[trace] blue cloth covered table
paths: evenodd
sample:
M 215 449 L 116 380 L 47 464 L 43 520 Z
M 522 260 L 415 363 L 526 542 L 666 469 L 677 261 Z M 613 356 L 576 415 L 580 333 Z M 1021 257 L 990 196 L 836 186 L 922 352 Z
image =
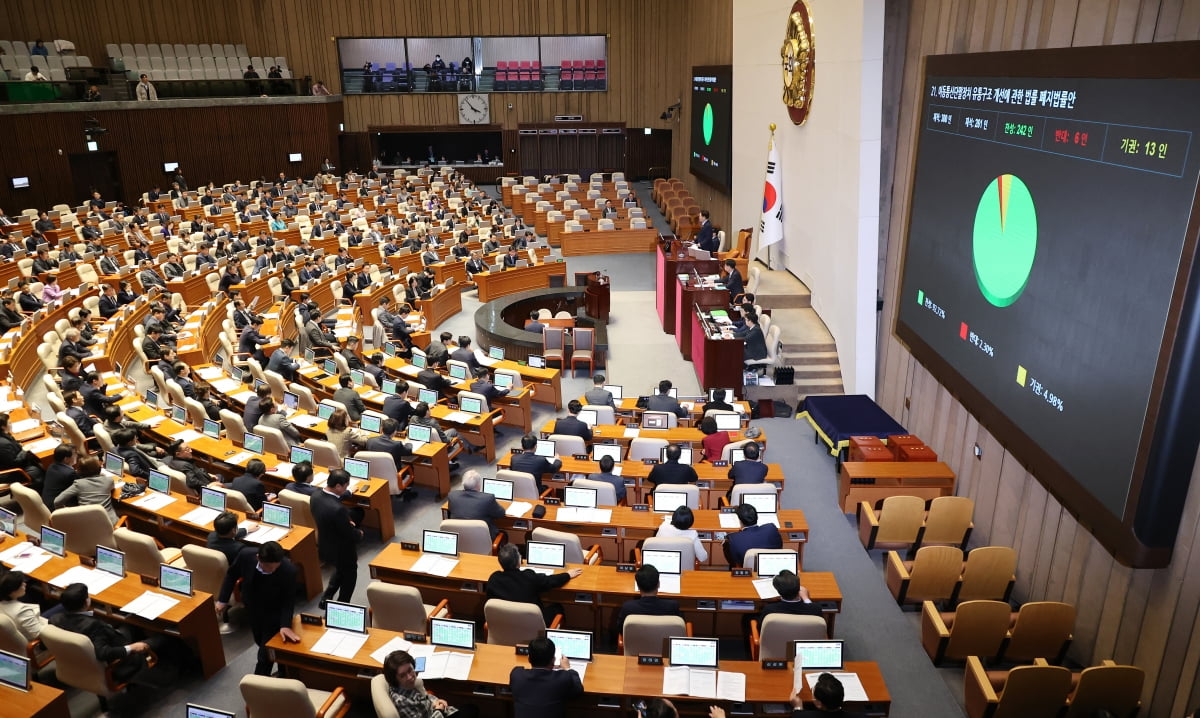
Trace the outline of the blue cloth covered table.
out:
M 881 438 L 895 434 L 908 434 L 906 430 L 869 397 L 861 395 L 813 396 L 805 398 L 796 419 L 806 419 L 813 427 L 817 434 L 830 448 L 830 453 L 836 455 L 849 446 L 849 437 L 871 435 Z

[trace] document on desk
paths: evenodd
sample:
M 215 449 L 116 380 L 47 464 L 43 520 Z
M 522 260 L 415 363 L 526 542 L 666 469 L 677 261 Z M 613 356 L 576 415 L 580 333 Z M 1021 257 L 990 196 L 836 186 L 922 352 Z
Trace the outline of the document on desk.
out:
M 458 565 L 459 561 L 445 556 L 441 556 L 434 554 L 425 554 L 414 563 L 411 569 L 416 572 L 443 577 L 448 576 L 454 568 Z
M 132 502 L 136 506 L 152 511 L 156 511 L 175 501 L 176 498 L 167 494 L 162 494 L 155 492 L 147 492 L 146 495 Z
M 247 530 L 246 535 L 241 540 L 257 544 L 262 544 L 268 541 L 279 541 L 289 533 L 289 529 L 278 526 L 271 526 L 251 521 L 243 521 L 239 523 L 239 528 L 243 528 Z M 255 531 L 250 530 L 255 526 L 259 527 Z
M 40 439 L 23 445 L 23 448 L 31 454 L 37 454 L 46 451 L 51 451 L 63 442 L 59 439 L 52 436 Z
M 57 587 L 63 588 L 73 583 L 83 583 L 87 585 L 89 594 L 94 595 L 103 591 L 120 581 L 121 577 L 114 574 L 78 565 L 51 579 L 50 583 Z
M 623 438 L 631 439 L 638 438 L 639 434 L 639 428 L 630 428 L 626 427 L 623 432 Z
M 147 418 L 142 422 L 152 428 L 156 426 L 167 419 L 167 417 L 160 414 L 155 415 Z
M 864 702 L 869 700 L 865 689 L 856 673 L 848 672 L 820 671 L 805 674 L 809 687 L 814 687 L 820 676 L 827 672 L 840 681 L 843 687 L 845 701 Z
M 754 579 L 752 583 L 760 599 L 768 599 L 779 598 L 779 594 L 775 589 L 773 585 L 773 577 L 767 578 Z
M 259 455 L 249 452 L 243 451 L 224 459 L 225 463 L 236 465 L 240 465 L 248 461 L 253 458 L 258 458 Z
M 560 507 L 556 514 L 556 520 L 563 522 L 594 523 L 609 523 L 611 520 L 612 509 L 607 509 L 576 507 Z
M 421 370 L 413 365 L 406 365 L 397 369 L 398 373 L 404 374 L 410 376 L 414 378 L 418 376 Z
M 172 435 L 171 438 L 174 441 L 181 441 L 184 443 L 189 443 L 205 437 L 202 433 L 194 430 L 195 429 L 186 429 Z
M 664 669 L 662 693 L 669 695 L 682 695 L 739 702 L 745 702 L 746 675 L 741 673 L 682 666 L 672 666 Z
M 18 570 L 27 574 L 31 573 L 50 559 L 53 555 L 28 541 L 24 541 L 0 554 L 0 561 L 10 565 L 13 570 Z
M 773 513 L 758 513 L 758 525 L 763 525 L 768 523 L 772 524 L 778 528 L 781 526 L 777 514 Z
M 311 651 L 315 653 L 337 656 L 341 658 L 350 659 L 354 657 L 365 643 L 369 636 L 368 634 L 332 629 L 327 629 L 320 639 L 312 646 Z
M 317 425 L 321 420 L 318 416 L 312 415 L 304 414 L 302 415 L 296 415 L 292 416 L 288 419 L 292 424 L 306 428 L 311 428 Z
M 201 506 L 196 508 L 179 518 L 184 522 L 197 525 L 206 526 L 211 524 L 219 513 L 213 509 Z
M 735 513 L 719 513 L 718 516 L 720 528 L 735 529 L 740 528 L 740 521 Z
M 532 509 L 532 504 L 524 501 L 512 501 L 506 509 L 506 515 L 512 517 L 522 517 Z
M 216 381 L 221 380 L 224 375 L 223 369 L 218 366 L 209 366 L 194 370 L 198 376 L 211 384 Z
M 228 377 L 223 377 L 209 382 L 210 386 L 217 391 L 223 394 L 229 394 L 241 391 L 244 386 L 242 383 Z
M 387 656 L 394 651 L 399 650 L 408 652 L 413 648 L 413 644 L 410 642 L 398 637 L 394 637 L 370 655 L 373 660 L 382 665 Z
M 677 594 L 681 593 L 680 578 L 682 577 L 678 574 L 659 574 L 659 593 L 666 593 Z M 639 590 L 634 581 L 632 592 L 636 594 Z
M 478 415 L 456 410 L 450 412 L 440 419 L 445 422 L 459 424 L 467 423 Z
M 581 682 L 583 682 L 585 678 L 588 666 L 588 662 L 580 660 L 569 660 L 570 668 L 578 673 Z
M 41 424 L 40 420 L 33 418 L 13 422 L 9 426 L 9 434 L 17 435 L 38 428 Z
M 154 620 L 179 603 L 177 599 L 166 595 L 150 591 L 146 591 L 137 598 L 119 609 L 126 613 L 130 613 L 148 620 Z
M 454 652 L 438 652 L 427 657 L 425 663 L 425 671 L 420 675 L 426 680 L 445 678 L 464 680 L 468 679 L 473 661 L 473 654 Z
M 270 468 L 267 472 L 270 475 L 290 480 L 292 475 L 291 472 L 294 465 L 288 462 L 282 462 Z
M 229 397 L 244 405 L 249 400 L 255 397 L 255 393 L 250 390 L 244 390 L 239 392 L 230 394 Z

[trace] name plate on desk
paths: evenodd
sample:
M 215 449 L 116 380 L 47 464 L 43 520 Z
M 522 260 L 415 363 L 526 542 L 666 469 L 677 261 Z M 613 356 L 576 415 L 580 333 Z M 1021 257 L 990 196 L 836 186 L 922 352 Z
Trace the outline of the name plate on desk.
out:
M 761 666 L 763 670 L 787 670 L 789 666 L 787 659 L 765 659 L 761 661 Z
M 518 447 L 514 447 L 510 449 L 510 454 L 517 454 L 524 453 L 522 449 Z
M 637 570 L 637 565 L 632 563 L 618 563 L 616 567 L 616 571 L 620 573 L 635 573 Z
M 401 549 L 408 551 L 420 551 L 420 547 L 419 543 L 413 542 L 401 542 Z
M 427 639 L 426 635 L 424 633 L 404 632 L 404 639 L 412 643 L 426 643 Z
M 140 576 L 141 583 L 147 585 L 155 587 L 159 586 L 159 582 L 156 577 L 144 576 Z
M 529 645 L 523 645 L 519 644 L 515 646 L 515 654 L 519 656 L 529 656 Z
M 575 454 L 574 453 L 573 458 L 577 460 L 584 460 L 584 461 L 588 460 L 589 456 L 586 454 Z
M 191 504 L 200 505 L 201 501 L 200 497 L 196 496 L 189 495 L 185 497 L 187 503 Z
M 729 462 L 724 460 L 711 461 L 711 465 L 715 468 L 727 467 L 729 464 Z
M 656 465 L 660 462 L 656 459 L 647 458 L 642 460 L 643 465 Z
M 560 500 L 556 498 L 550 498 L 548 497 L 541 500 L 545 505 L 552 506 L 557 506 L 561 504 Z
M 322 626 L 324 623 L 322 616 L 314 614 L 302 613 L 300 615 L 302 625 Z
M 634 504 L 630 507 L 633 512 L 649 512 L 650 508 L 649 504 Z
M 752 570 L 748 568 L 735 567 L 730 569 L 730 573 L 732 577 L 737 578 L 752 577 Z
M 664 660 L 663 656 L 649 655 L 638 655 L 638 665 L 645 666 L 664 666 Z
M 736 512 L 736 507 L 730 506 L 723 506 L 719 508 L 721 514 L 732 514 Z

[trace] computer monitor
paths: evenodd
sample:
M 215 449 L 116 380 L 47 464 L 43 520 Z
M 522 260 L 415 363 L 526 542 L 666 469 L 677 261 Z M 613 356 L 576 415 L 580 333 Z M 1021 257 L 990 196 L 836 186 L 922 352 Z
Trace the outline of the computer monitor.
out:
M 149 490 L 165 494 L 170 493 L 171 484 L 171 480 L 169 476 L 157 470 L 150 470 L 148 476 L 148 482 L 147 486 Z
M 285 391 L 283 394 L 284 404 L 289 410 L 294 410 L 298 408 L 299 398 L 297 394 Z
M 413 441 L 417 441 L 427 443 L 432 440 L 432 428 L 424 425 L 415 425 L 410 423 L 407 430 L 407 438 Z
M 311 349 L 305 349 L 303 355 L 306 361 L 311 364 L 315 364 L 315 350 Z
M 328 628 L 359 633 L 367 633 L 367 618 L 368 610 L 366 606 L 334 601 L 327 601 L 325 623 Z
M 717 390 L 721 390 L 725 391 L 724 398 L 725 402 L 730 402 L 735 398 L 735 394 L 733 388 L 718 389 L 720 388 L 711 388 L 707 390 L 706 397 L 708 401 L 717 401 L 714 395 Z
M 185 718 L 236 718 L 236 713 L 207 707 L 196 704 L 186 704 L 186 711 Z
M 6 534 L 10 536 L 15 536 L 16 532 L 16 514 L 10 510 L 0 507 L 0 533 Z
M 344 461 L 344 468 L 351 477 L 362 480 L 367 480 L 369 477 L 369 461 L 358 459 L 348 457 Z
M 551 458 L 556 455 L 555 446 L 555 441 L 551 440 L 541 439 L 537 441 L 535 449 L 535 455 L 547 458 Z
M 654 512 L 663 513 L 670 513 L 680 506 L 687 504 L 687 494 L 682 492 L 677 492 L 660 490 L 656 490 L 651 495 L 653 504 L 652 507 Z
M 594 508 L 598 505 L 598 492 L 596 488 L 574 487 L 569 486 L 564 488 L 563 501 L 564 505 L 573 507 Z
M 422 354 L 413 353 L 410 362 L 413 366 L 419 368 L 417 369 L 422 369 L 426 367 L 426 356 Z
M 562 655 L 571 660 L 591 661 L 593 657 L 593 636 L 592 632 L 555 629 L 547 629 L 545 636 L 553 642 L 556 648 Z
M 505 356 L 505 351 L 503 347 L 493 346 L 489 348 L 488 353 L 489 358 L 497 360 L 504 360 Z
M 362 385 L 366 384 L 365 376 L 362 370 L 354 369 L 350 371 L 350 375 L 352 382 L 356 385 Z
M 323 420 L 328 420 L 337 407 L 323 402 L 318 404 L 317 411 L 318 417 Z
M 234 366 L 230 368 L 229 373 L 232 379 L 237 382 L 242 382 L 246 372 L 248 372 L 248 369 L 244 372 L 241 368 Z
M 30 687 L 30 659 L 7 651 L 0 650 L 0 684 L 22 691 L 28 691 Z
M 507 389 L 513 387 L 514 379 L 512 375 L 506 373 L 496 372 L 493 377 L 493 381 L 496 387 L 503 389 Z
M 467 367 L 464 365 L 455 363 L 448 365 L 448 372 L 450 377 L 459 381 L 465 381 L 467 378 Z
M 769 493 L 746 493 L 742 494 L 741 502 L 755 507 L 756 511 L 760 514 L 775 514 L 778 510 L 778 496 L 776 492 Z
M 599 461 L 605 456 L 610 456 L 617 465 L 622 461 L 623 448 L 619 445 L 615 444 L 594 444 L 592 448 L 592 460 Z
M 264 450 L 264 441 L 262 436 L 247 431 L 244 435 L 243 447 L 246 451 L 257 454 L 262 454 Z
M 291 518 L 291 508 L 283 504 L 268 502 L 264 502 L 262 509 L 262 522 L 274 526 L 290 529 L 292 525 Z
M 173 403 L 171 406 L 171 419 L 176 422 L 182 424 L 188 422 L 188 416 L 186 408 Z
M 669 658 L 672 666 L 688 666 L 714 669 L 718 667 L 718 638 L 669 637 Z
M 253 384 L 253 389 L 257 392 L 261 387 L 266 386 L 266 382 L 261 379 L 255 378 Z
M 682 573 L 682 552 L 675 550 L 643 549 L 642 554 L 642 565 L 654 565 L 661 574 L 673 574 L 677 575 Z
M 100 545 L 96 545 L 96 569 L 121 577 L 125 577 L 125 553 Z
M 667 391 L 667 395 L 674 399 L 678 399 L 678 388 L 672 387 Z M 657 393 L 657 387 L 655 387 L 652 393 Z
M 664 429 L 669 428 L 669 423 L 668 414 L 663 412 L 643 412 L 642 417 L 642 427 L 648 429 Z
M 382 349 L 383 353 L 388 357 L 395 357 L 397 353 L 397 349 L 395 343 L 388 341 L 383 343 Z
M 420 389 L 418 393 L 418 400 L 425 403 L 431 407 L 438 403 L 438 394 L 436 391 L 428 389 Z
M 680 447 L 680 455 L 679 462 L 680 464 L 691 465 L 693 458 L 693 451 L 691 447 Z M 660 450 L 660 461 L 665 463 L 667 460 L 667 452 L 670 447 L 662 447 Z
M 380 390 L 384 393 L 390 395 L 395 395 L 397 392 L 398 383 L 392 379 L 384 379 L 381 383 Z
M 744 449 L 739 448 L 730 450 L 730 463 L 733 464 L 745 460 L 745 453 Z
M 452 556 L 458 556 L 458 541 L 459 537 L 457 533 L 429 530 L 427 529 L 423 531 L 422 542 L 422 552 L 434 553 Z
M 226 494 L 222 491 L 213 488 L 205 487 L 201 487 L 201 506 L 223 513 L 226 507 Z
M 202 433 L 206 436 L 215 439 L 220 439 L 221 425 L 218 421 L 210 419 L 205 419 L 203 423 Z
M 496 499 L 509 501 L 513 500 L 514 486 L 514 482 L 502 479 L 486 478 L 483 480 L 482 491 L 491 495 Z
M 795 640 L 792 647 L 793 657 L 806 672 L 810 670 L 840 670 L 844 667 L 843 646 L 843 640 L 829 639 L 831 640 Z
M 712 415 L 715 420 L 717 431 L 738 431 L 741 427 L 741 416 L 736 413 L 718 413 Z
M 461 411 L 478 414 L 483 413 L 483 405 L 481 400 L 476 397 L 461 396 L 459 400 L 459 407 Z
M 144 400 L 147 405 L 154 407 L 158 407 L 158 395 L 156 391 L 152 389 L 147 389 L 145 393 Z
M 308 448 L 297 446 L 290 447 L 289 459 L 289 463 L 296 464 L 307 461 L 311 463 L 313 458 L 313 450 Z
M 62 557 L 65 555 L 65 533 L 47 526 L 42 526 L 40 530 L 40 546 L 45 550 L 57 556 Z
M 797 553 L 793 551 L 773 551 L 757 553 L 756 558 L 756 572 L 761 577 L 773 577 L 782 571 L 786 570 L 798 575 L 799 571 L 799 558 Z
M 159 575 L 159 585 L 162 589 L 186 596 L 191 596 L 193 592 L 192 583 L 192 570 L 178 567 L 167 564 L 160 564 Z
M 599 420 L 598 412 L 593 409 L 583 409 L 577 413 L 578 420 L 588 425 L 589 428 L 594 428 L 597 424 Z
M 216 352 L 213 357 L 213 363 L 218 366 L 222 366 L 225 362 L 225 356 L 220 352 Z
M 112 452 L 105 452 L 104 469 L 110 473 L 119 476 L 123 475 L 124 471 L 124 460 L 120 455 Z
M 565 544 L 535 541 L 527 541 L 527 563 L 533 565 L 557 568 L 565 568 Z
M 431 645 L 473 650 L 475 646 L 475 625 L 473 621 L 441 618 L 431 618 L 430 623 L 430 641 Z
M 617 402 L 621 401 L 623 398 L 623 386 L 619 385 L 614 385 L 606 384 L 602 386 L 604 390 L 609 392 L 613 399 Z
M 532 368 L 546 368 L 546 361 L 544 356 L 540 355 L 528 355 L 527 360 L 528 366 Z
M 325 359 L 322 364 L 322 370 L 327 374 L 332 375 L 336 375 L 338 374 L 336 362 L 331 358 L 329 359 Z
M 386 417 L 381 415 L 368 412 L 364 412 L 361 417 L 360 421 L 360 425 L 363 430 L 375 433 L 380 433 L 382 422 Z

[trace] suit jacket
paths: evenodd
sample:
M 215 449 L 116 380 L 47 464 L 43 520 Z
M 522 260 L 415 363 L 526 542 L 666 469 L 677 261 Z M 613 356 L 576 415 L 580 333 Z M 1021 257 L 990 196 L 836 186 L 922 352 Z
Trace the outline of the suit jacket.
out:
M 757 360 L 764 359 L 768 356 L 768 352 L 761 326 L 755 324 L 744 338 L 744 360 Z
M 102 295 L 99 300 L 98 309 L 101 316 L 107 319 L 116 314 L 120 309 L 120 303 L 115 295 L 110 296 L 106 295 Z
M 323 490 L 315 493 L 310 497 L 310 507 L 317 527 L 319 556 L 322 561 L 333 563 L 354 563 L 357 557 L 356 546 L 361 537 L 361 532 L 352 525 L 348 508 L 335 496 Z
M 593 388 L 584 393 L 584 401 L 586 405 L 603 406 L 609 406 L 615 408 L 615 401 L 611 393 L 601 388 Z
M 259 354 L 261 346 L 267 344 L 270 340 L 265 337 L 259 332 L 252 328 L 246 328 L 242 333 L 239 339 L 239 344 L 238 351 L 244 353 Z
M 653 596 L 640 596 L 639 598 L 628 600 L 623 603 L 619 612 L 615 628 L 619 633 L 623 628 L 625 619 L 631 615 L 672 616 L 682 616 L 678 600 Z
M 759 617 L 759 628 L 762 629 L 762 622 L 765 617 L 774 614 L 824 617 L 820 605 L 814 602 L 805 602 L 801 600 L 791 601 L 778 600 L 765 603 Z
M 553 434 L 561 434 L 581 437 L 587 442 L 591 442 L 593 438 L 592 429 L 584 422 L 580 420 L 575 416 L 567 416 L 556 419 L 553 429 Z
M 459 361 L 466 363 L 470 373 L 473 373 L 480 365 L 472 350 L 460 348 L 454 351 L 450 354 L 450 358 Z
M 59 613 L 50 620 L 52 624 L 66 630 L 87 636 L 94 646 L 96 658 L 101 662 L 118 661 L 113 673 L 116 680 L 124 682 L 146 666 L 145 654 L 128 654 L 125 646 L 132 642 L 113 626 L 94 616 L 83 613 Z
M 581 695 L 583 691 L 581 679 L 576 671 L 518 667 L 513 668 L 510 674 L 510 685 L 514 706 L 514 718 L 565 718 L 567 702 Z
M 304 326 L 306 337 L 310 345 L 314 347 L 321 347 L 332 348 L 332 344 L 316 321 L 310 319 Z
M 731 300 L 744 293 L 744 283 L 739 271 L 734 267 L 725 280 L 725 284 L 729 292 Z
M 259 425 L 264 425 L 279 430 L 289 445 L 298 446 L 303 443 L 303 439 L 299 431 L 281 414 L 276 411 L 268 415 L 260 417 Z
M 544 457 L 538 456 L 532 452 L 522 452 L 511 457 L 511 470 L 525 472 L 533 476 L 538 487 L 539 493 L 546 489 L 541 480 L 544 474 L 551 474 L 561 469 L 562 461 L 556 458 L 553 463 Z
M 53 508 L 70 505 L 72 500 L 81 506 L 96 504 L 104 507 L 114 525 L 118 519 L 112 504 L 112 493 L 113 483 L 111 479 L 102 475 L 78 478 L 55 498 Z
M 498 530 L 494 523 L 494 519 L 505 516 L 505 510 L 492 495 L 479 491 L 465 490 L 461 489 L 450 492 L 448 499 L 449 519 L 484 520 L 488 525 L 492 539 L 496 537 Z
M 570 575 L 565 572 L 545 575 L 526 568 L 508 571 L 495 571 L 489 578 L 486 584 L 486 598 L 497 598 L 510 601 L 533 604 L 542 609 L 541 594 L 550 590 L 560 588 L 568 583 Z
M 771 523 L 750 527 L 746 527 L 735 533 L 729 534 L 726 540 L 725 549 L 731 566 L 741 566 L 746 552 L 752 548 L 773 549 L 782 549 L 782 538 L 777 528 Z
M 228 603 L 239 578 L 242 601 L 248 610 L 253 628 L 261 632 L 263 644 L 282 627 L 290 627 L 293 619 L 295 594 L 297 586 L 297 569 L 286 557 L 274 572 L 268 575 L 260 572 L 257 567 L 257 547 L 245 546 L 230 565 L 217 598 L 220 602 Z
M 105 406 L 116 403 L 120 398 L 117 396 L 107 396 L 103 388 L 95 387 L 89 384 L 82 384 L 79 389 L 84 398 L 84 408 L 88 414 L 99 416 L 103 415 Z
M 727 473 L 728 478 L 733 479 L 734 485 L 741 484 L 756 484 L 763 483 L 768 472 L 768 468 L 766 464 L 760 461 L 752 461 L 744 460 L 734 463 Z
M 626 498 L 627 494 L 626 488 L 624 481 L 621 477 L 611 473 L 591 473 L 586 478 L 591 481 L 600 481 L 608 483 L 614 487 L 615 497 L 618 502 Z
M 149 336 L 145 336 L 142 342 L 142 349 L 148 360 L 156 360 L 162 358 L 162 352 L 159 343 L 153 338 Z
M 262 482 L 257 478 L 247 473 L 237 477 L 231 482 L 223 485 L 225 488 L 240 491 L 256 512 L 261 510 L 266 498 L 266 491 Z
M 698 247 L 703 250 L 710 252 L 715 252 L 719 250 L 717 236 L 711 221 L 706 219 L 702 225 L 694 240 Z
M 73 406 L 67 409 L 66 414 L 73 420 L 80 430 L 85 436 L 89 437 L 94 435 L 94 426 L 96 422 L 83 408 L 77 406 Z
M 669 461 L 654 466 L 647 477 L 647 481 L 656 485 L 661 484 L 679 484 L 696 483 L 698 479 L 697 473 L 692 466 L 673 461 Z
M 396 395 L 386 397 L 382 407 L 382 413 L 398 422 L 401 428 L 407 425 L 412 413 L 412 407 L 404 396 Z
M 56 497 L 74 483 L 80 477 L 74 467 L 61 463 L 55 462 L 50 464 L 46 471 L 41 495 L 44 503 L 47 507 L 54 507 Z
M 402 460 L 407 456 L 412 454 L 411 449 L 403 442 L 383 436 L 377 436 L 367 440 L 365 447 L 367 451 L 388 453 L 392 456 L 398 470 L 402 465 Z
M 258 423 L 262 415 L 260 407 L 260 401 L 257 394 L 246 401 L 243 414 L 243 423 L 246 430 L 251 432 Z
M 509 394 L 510 389 L 500 389 L 494 385 L 491 381 L 485 378 L 482 378 L 474 380 L 470 386 L 470 391 L 484 396 L 487 400 L 489 409 L 491 408 L 495 400 Z
M 661 394 L 655 393 L 648 398 L 646 410 L 674 413 L 678 417 L 682 419 L 687 417 L 687 410 L 680 405 L 678 401 L 667 394 Z
M 299 368 L 299 364 L 290 357 L 284 349 L 280 348 L 274 351 L 269 359 L 266 369 L 275 372 L 279 374 L 289 381 L 295 380 L 295 372 Z
M 125 460 L 127 473 L 140 478 L 148 478 L 149 471 L 155 469 L 156 465 L 151 458 L 133 445 L 123 447 L 117 447 L 116 452 Z M 108 490 L 111 492 L 111 482 Z
M 452 389 L 453 385 L 450 380 L 428 367 L 419 372 L 416 381 L 423 385 L 427 388 L 439 392 L 442 396 L 446 396 L 448 391 Z
M 361 397 L 353 388 L 345 387 L 339 387 L 333 394 L 332 399 L 345 405 L 351 420 L 356 422 L 360 420 L 363 412 L 365 409 L 365 405 Z

